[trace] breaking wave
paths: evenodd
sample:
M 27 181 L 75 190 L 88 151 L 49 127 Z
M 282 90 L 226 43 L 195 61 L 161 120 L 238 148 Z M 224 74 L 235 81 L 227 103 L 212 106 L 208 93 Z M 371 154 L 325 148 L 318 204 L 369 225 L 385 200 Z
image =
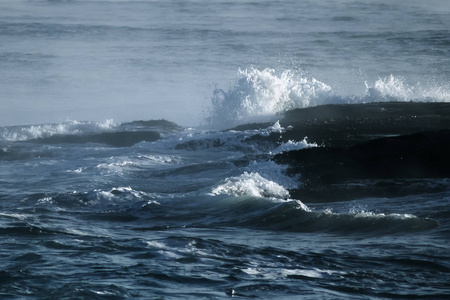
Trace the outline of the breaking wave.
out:
M 224 194 L 242 196 L 264 197 L 267 198 L 278 198 L 285 199 L 289 197 L 289 192 L 282 186 L 273 181 L 266 179 L 257 173 L 251 173 L 243 172 L 245 173 L 237 177 L 228 178 L 221 184 L 212 190 L 211 195 L 215 196 L 216 195 Z
M 46 124 L 27 126 L 20 126 L 0 127 L 0 139 L 6 141 L 23 141 L 33 139 L 41 139 L 56 135 L 73 135 L 95 133 L 102 131 L 111 131 L 120 126 L 111 119 L 108 119 L 103 122 L 82 122 L 74 120 L 69 120 L 61 123 L 51 124 Z
M 241 222 L 242 225 L 260 229 L 278 230 L 298 232 L 322 232 L 356 234 L 372 233 L 373 234 L 387 234 L 413 232 L 428 230 L 436 228 L 437 224 L 434 220 L 426 218 L 422 218 L 409 214 L 400 214 L 396 213 L 390 214 L 377 213 L 365 211 L 351 211 L 347 213 L 334 213 L 329 210 L 322 211 L 316 211 L 307 207 L 297 199 L 296 201 L 287 201 L 271 207 L 260 210 L 257 215 L 251 216 Z
M 338 95 L 331 86 L 314 78 L 296 75 L 293 71 L 289 70 L 279 73 L 272 69 L 259 70 L 255 68 L 243 70 L 239 69 L 237 79 L 233 86 L 227 91 L 222 89 L 216 88 L 211 99 L 211 106 L 205 120 L 211 126 L 219 128 L 225 128 L 245 123 L 275 121 L 277 116 L 288 110 L 327 104 L 343 104 L 377 102 L 389 101 L 446 102 L 450 99 L 450 87 L 418 83 L 414 85 L 407 84 L 403 78 L 392 75 L 386 78 L 380 78 L 372 84 L 365 82 L 366 93 L 362 96 L 352 95 Z
M 0 127 L 0 142 L 15 142 L 30 141 L 43 144 L 56 144 L 67 143 L 69 144 L 100 143 L 118 147 L 130 146 L 143 141 L 154 141 L 160 138 L 160 135 L 184 129 L 171 121 L 163 120 L 136 121 L 125 123 L 115 123 L 112 119 L 108 119 L 103 122 L 97 122 L 69 120 L 61 123 L 26 126 L 14 126 Z

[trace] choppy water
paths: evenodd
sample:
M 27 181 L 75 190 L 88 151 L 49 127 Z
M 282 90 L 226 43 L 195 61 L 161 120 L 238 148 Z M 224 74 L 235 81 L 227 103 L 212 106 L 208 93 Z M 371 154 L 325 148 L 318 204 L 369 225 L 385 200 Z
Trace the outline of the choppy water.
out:
M 244 141 L 246 137 L 285 130 L 279 124 L 260 130 L 214 132 L 161 126 L 147 128 L 143 125 L 79 123 L 69 123 L 35 126 L 3 127 L 3 137 L 12 136 L 18 141 L 29 135 L 48 135 L 55 130 L 87 134 L 87 130 L 105 132 L 152 129 L 161 132 L 163 138 L 154 142 L 141 142 L 130 147 L 117 147 L 96 143 L 56 143 L 52 140 L 28 140 L 12 142 L 4 138 L 1 162 L 1 291 L 2 298 L 147 298 L 218 298 L 229 297 L 232 290 L 237 297 L 334 297 L 351 298 L 382 297 L 443 297 L 448 291 L 448 248 L 450 191 L 447 179 L 423 180 L 421 184 L 442 185 L 439 192 L 391 198 L 357 199 L 353 201 L 336 201 L 330 194 L 330 203 L 306 204 L 291 198 L 287 189 L 296 186 L 296 180 L 283 175 L 283 168 L 269 160 L 273 154 L 286 150 L 318 146 L 301 141 L 274 146 Z
M 308 203 L 291 196 L 289 189 L 297 187 L 302 177 L 287 177 L 284 166 L 273 163 L 272 156 L 283 151 L 322 146 L 300 136 L 295 140 L 273 143 L 251 137 L 286 133 L 290 125 L 277 122 L 286 110 L 330 103 L 354 103 L 388 101 L 449 102 L 450 8 L 446 1 L 416 2 L 382 1 L 0 1 L 0 231 L 0 299 L 140 299 L 255 298 L 341 298 L 345 299 L 390 298 L 445 298 L 450 292 L 449 216 L 450 188 L 448 178 L 416 178 L 412 184 L 415 192 L 392 197 L 375 197 L 341 201 L 330 193 L 328 202 Z M 259 129 L 223 130 L 241 124 L 259 121 L 269 122 Z

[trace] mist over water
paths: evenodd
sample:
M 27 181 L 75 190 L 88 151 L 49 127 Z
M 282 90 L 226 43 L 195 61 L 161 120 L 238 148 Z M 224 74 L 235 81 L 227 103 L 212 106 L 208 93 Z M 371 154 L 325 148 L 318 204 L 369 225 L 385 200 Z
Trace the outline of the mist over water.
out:
M 419 86 L 423 90 L 441 95 L 431 95 L 432 99 L 448 98 L 449 64 L 449 6 L 446 1 L 410 2 L 407 6 L 397 1 L 374 1 L 364 2 L 342 1 L 264 1 L 257 3 L 234 1 L 5 1 L 0 2 L 0 55 L 1 125 L 35 124 L 70 120 L 102 122 L 109 118 L 117 122 L 145 119 L 166 118 L 183 125 L 198 125 L 208 118 L 218 89 L 227 91 L 241 80 L 242 73 L 262 72 L 273 69 L 281 83 L 269 83 L 286 85 L 301 84 L 305 80 L 315 80 L 329 87 L 338 98 L 326 100 L 349 102 L 353 96 L 364 97 L 366 90 L 365 81 L 370 86 L 375 86 L 378 80 L 389 80 L 391 75 L 408 86 Z M 424 98 L 407 94 L 406 99 Z M 324 100 L 311 103 L 320 104 Z

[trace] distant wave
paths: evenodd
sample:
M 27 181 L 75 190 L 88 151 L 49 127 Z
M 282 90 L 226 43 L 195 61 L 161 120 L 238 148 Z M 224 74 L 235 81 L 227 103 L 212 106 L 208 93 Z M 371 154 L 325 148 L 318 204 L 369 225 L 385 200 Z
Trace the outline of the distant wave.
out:
M 30 140 L 32 142 L 46 144 L 59 144 L 63 143 L 74 144 L 97 143 L 105 144 L 117 147 L 124 147 L 131 146 L 137 143 L 145 141 L 148 142 L 156 141 L 160 138 L 160 134 L 158 132 L 150 131 L 121 131 L 119 132 L 108 132 L 96 134 L 80 135 L 53 135 L 49 137 Z
M 141 120 L 119 124 L 115 123 L 112 119 L 108 119 L 103 122 L 95 122 L 70 120 L 65 122 L 53 124 L 46 124 L 27 126 L 16 126 L 0 127 L 0 142 L 13 142 L 28 141 L 45 144 L 76 143 L 101 143 L 119 147 L 132 145 L 144 141 L 154 141 L 160 138 L 160 135 L 170 132 L 182 130 L 182 128 L 175 123 L 165 120 L 149 120 L 145 121 Z
M 439 226 L 435 220 L 406 213 L 391 213 L 387 214 L 365 210 L 359 210 L 351 209 L 347 211 L 336 212 L 331 209 L 318 210 L 312 209 L 298 200 L 270 198 L 246 191 L 237 196 L 234 189 L 232 194 L 218 192 L 213 198 L 207 195 L 197 195 L 190 197 L 172 198 L 168 201 L 163 199 L 155 199 L 152 194 L 126 187 L 115 187 L 108 190 L 99 189 L 86 192 L 77 192 L 62 194 L 37 194 L 30 196 L 42 206 L 48 205 L 55 206 L 65 209 L 77 209 L 83 211 L 86 218 L 117 221 L 125 221 L 150 218 L 157 229 L 160 223 L 171 227 L 210 226 L 238 226 L 263 230 L 297 232 L 320 232 L 354 234 L 369 234 L 373 235 L 382 234 L 411 233 L 429 230 Z M 31 216 L 14 214 L 5 217 L 21 220 L 18 226 L 11 227 L 2 229 L 5 233 L 34 236 L 53 234 L 53 231 L 24 222 Z M 227 182 L 222 187 L 234 185 L 236 189 L 250 181 L 260 179 L 256 174 L 245 174 L 240 178 L 236 178 Z M 281 192 L 281 196 L 285 196 L 282 187 L 272 185 L 268 190 Z M 268 182 L 261 178 L 261 186 Z M 61 228 L 57 231 L 66 231 L 67 229 Z M 70 234 L 82 234 L 71 231 Z
M 167 120 L 162 119 L 158 120 L 140 120 L 129 122 L 123 123 L 119 126 L 122 128 L 131 128 L 132 130 L 143 129 L 150 130 L 154 130 L 160 132 L 164 132 L 178 130 L 182 130 L 183 128 L 177 124 Z
M 0 140 L 9 141 L 11 142 L 22 141 L 33 139 L 45 138 L 54 135 L 82 134 L 97 133 L 101 131 L 107 131 L 115 129 L 118 125 L 111 118 L 102 122 L 82 122 L 74 120 L 69 120 L 61 123 L 26 126 L 16 126 L 0 127 Z
M 259 70 L 255 68 L 238 70 L 238 78 L 233 86 L 227 91 L 217 88 L 214 91 L 211 101 L 211 106 L 206 121 L 209 125 L 219 128 L 227 128 L 245 123 L 273 121 L 276 115 L 295 108 L 302 108 L 326 104 L 342 104 L 397 101 L 406 102 L 411 101 L 424 102 L 450 102 L 450 86 L 426 86 L 419 83 L 414 86 L 406 84 L 404 79 L 392 75 L 386 78 L 380 78 L 373 84 L 365 82 L 366 93 L 362 96 L 349 95 L 345 96 L 339 95 L 334 92 L 331 86 L 314 78 L 307 78 L 303 76 L 298 76 L 288 69 L 280 74 L 272 69 Z

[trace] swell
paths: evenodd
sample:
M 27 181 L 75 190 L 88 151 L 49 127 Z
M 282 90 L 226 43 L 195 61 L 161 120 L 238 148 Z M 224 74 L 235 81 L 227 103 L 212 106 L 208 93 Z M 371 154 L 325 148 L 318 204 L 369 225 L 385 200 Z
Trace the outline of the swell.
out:
M 48 137 L 31 140 L 28 142 L 43 144 L 75 144 L 98 143 L 104 144 L 116 147 L 127 147 L 131 146 L 140 142 L 152 142 L 160 139 L 160 133 L 153 131 L 122 131 L 118 132 L 107 132 L 95 134 L 85 135 L 53 135 Z
M 163 135 L 168 133 L 181 131 L 183 128 L 172 122 L 163 119 L 159 120 L 139 120 L 117 124 L 112 119 L 108 119 L 103 122 L 76 121 L 72 120 L 59 123 L 55 123 L 27 126 L 12 126 L 0 127 L 0 143 L 5 143 L 25 141 L 46 141 L 59 143 L 59 141 L 70 143 L 74 142 L 79 143 L 84 143 L 90 140 L 109 143 L 113 138 L 124 139 L 127 132 L 131 139 L 139 140 L 139 136 L 154 139 L 151 132 L 156 132 Z
M 263 214 L 259 217 L 248 220 L 247 224 L 255 228 L 300 232 L 322 232 L 346 234 L 370 234 L 368 235 L 387 234 L 410 233 L 432 230 L 438 226 L 437 222 L 431 219 L 418 218 L 414 216 L 403 214 L 377 214 L 368 212 L 352 213 L 346 213 L 312 212 L 300 213 L 289 208 L 280 207 L 273 212 Z
M 220 227 L 245 228 L 270 231 L 315 233 L 313 232 L 366 235 L 406 234 L 433 230 L 439 227 L 439 223 L 433 219 L 405 213 L 383 213 L 361 210 L 353 210 L 334 212 L 330 209 L 316 209 L 308 207 L 298 200 L 281 199 L 289 195 L 279 187 L 262 185 L 261 189 L 268 193 L 270 188 L 271 195 L 264 195 L 263 191 L 253 195 L 252 189 L 244 194 L 241 186 L 226 193 L 220 190 L 212 194 L 200 195 L 194 192 L 191 196 L 180 196 L 167 199 L 160 197 L 156 199 L 150 194 L 128 188 L 115 188 L 109 191 L 97 190 L 87 193 L 75 193 L 48 195 L 38 194 L 29 196 L 23 211 L 38 211 L 42 213 L 58 212 L 59 217 L 52 218 L 52 226 L 42 225 L 33 221 L 33 215 L 1 214 L 0 219 L 4 219 L 0 228 L 0 235 L 7 237 L 18 235 L 26 237 L 68 234 L 83 235 L 97 234 L 90 226 L 99 221 L 98 228 L 103 227 L 105 223 L 122 223 L 135 230 L 142 231 L 161 230 L 165 228 L 213 228 Z M 65 227 L 66 217 L 75 222 L 74 217 L 79 220 L 89 220 L 89 226 L 82 225 L 75 229 Z
M 140 227 L 140 231 L 154 230 L 166 226 L 170 228 L 215 228 L 220 227 L 245 228 L 268 231 L 315 233 L 326 233 L 366 235 L 370 236 L 414 233 L 433 230 L 439 227 L 438 222 L 432 219 L 424 217 L 419 217 L 409 214 L 386 214 L 367 211 L 352 211 L 337 213 L 327 210 L 312 210 L 297 200 L 269 200 L 265 198 L 248 196 L 230 196 L 217 199 L 187 199 L 172 199 L 171 204 L 167 206 L 162 202 L 160 207 L 145 207 L 148 214 L 154 209 L 156 214 L 147 217 L 139 212 L 135 211 L 143 220 L 150 218 L 152 226 Z
M 243 227 L 261 230 L 296 232 L 321 232 L 345 234 L 361 234 L 378 235 L 406 233 L 411 233 L 430 230 L 438 227 L 438 223 L 434 219 L 422 218 L 407 214 L 388 214 L 359 211 L 350 211 L 347 213 L 334 213 L 328 210 L 322 211 L 313 211 L 306 207 L 299 201 L 284 201 L 276 204 L 272 203 L 262 203 L 263 200 L 252 198 L 242 199 L 241 197 L 240 201 L 231 205 L 221 212 L 217 218 L 228 219 L 219 225 L 234 226 L 238 225 Z

